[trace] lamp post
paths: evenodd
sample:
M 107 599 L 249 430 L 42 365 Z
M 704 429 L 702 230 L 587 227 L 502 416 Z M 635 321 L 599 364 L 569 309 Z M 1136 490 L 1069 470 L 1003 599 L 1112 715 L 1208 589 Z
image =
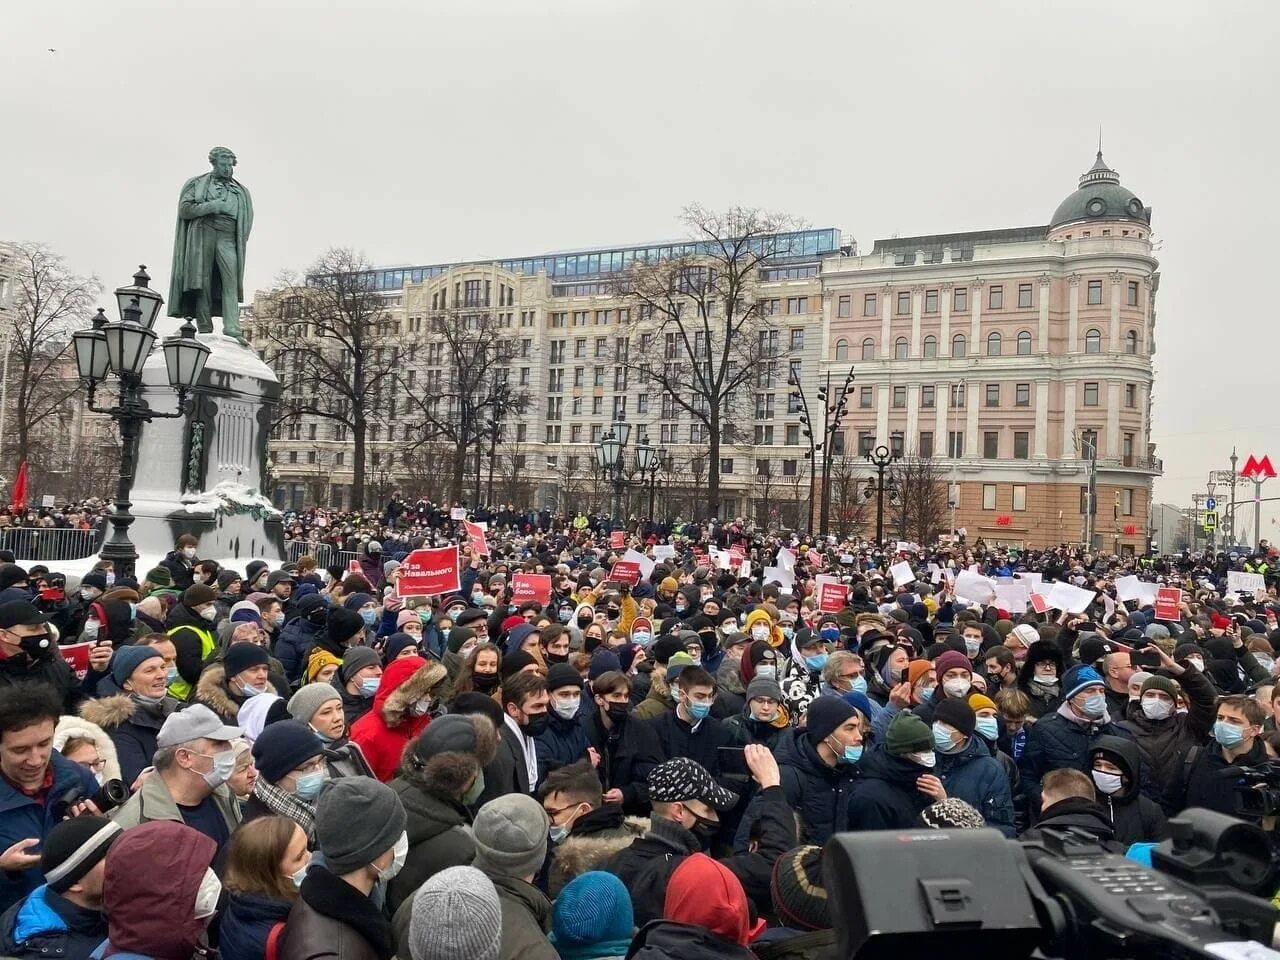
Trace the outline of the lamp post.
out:
M 625 419 L 625 414 L 619 411 L 614 422 L 599 442 L 597 453 L 597 462 L 602 472 L 606 474 L 613 487 L 613 497 L 610 515 L 611 524 L 610 529 L 615 529 L 614 524 L 618 523 L 618 515 L 621 510 L 622 491 L 626 486 L 626 480 L 623 474 L 625 462 L 625 448 L 630 436 L 631 426 Z
M 875 483 L 875 492 L 877 500 L 876 517 L 876 540 L 877 546 L 883 547 L 884 494 L 886 490 L 885 485 L 885 473 L 887 468 L 902 457 L 903 449 L 903 433 L 895 431 L 891 436 L 891 447 L 880 445 L 865 453 L 865 458 L 876 468 L 877 476 Z
M 851 366 L 837 395 L 832 392 L 830 371 L 826 377 L 826 383 L 817 388 L 817 398 L 821 405 L 823 420 L 820 440 L 814 436 L 814 424 L 807 399 L 802 386 L 794 372 L 788 377 L 788 383 L 792 388 L 788 399 L 799 402 L 801 411 L 799 418 L 803 435 L 808 441 L 810 448 L 806 456 L 810 463 L 810 511 L 814 497 L 814 486 L 817 470 L 817 454 L 821 454 L 823 484 L 820 501 L 820 532 L 823 537 L 827 536 L 830 505 L 830 490 L 829 477 L 831 460 L 834 452 L 835 439 L 847 410 L 847 396 L 851 394 L 855 369 Z
M 190 410 L 188 391 L 197 384 L 211 350 L 195 338 L 195 328 L 188 318 L 176 335 L 166 338 L 162 345 L 169 384 L 177 390 L 177 410 L 166 413 L 153 411 L 143 395 L 142 372 L 158 336 L 152 328 L 164 299 L 150 288 L 145 266 L 140 267 L 131 284 L 114 291 L 122 321 L 111 324 L 100 307 L 89 329 L 77 331 L 72 336 L 78 375 L 85 382 L 89 410 L 108 416 L 118 424 L 123 443 L 114 507 L 110 516 L 112 533 L 100 552 L 101 559 L 111 561 L 119 575 L 132 574 L 138 555 L 128 533 L 132 521 L 130 495 L 136 467 L 137 443 L 142 424 L 154 419 L 184 417 Z M 96 391 L 113 371 L 117 379 L 118 403 L 112 407 L 95 406 Z
M 649 499 L 648 520 L 650 525 L 654 525 L 655 494 L 656 478 L 660 465 L 665 458 L 666 451 L 652 446 L 646 433 L 642 435 L 636 449 L 636 463 L 643 482 L 644 476 L 648 473 Z

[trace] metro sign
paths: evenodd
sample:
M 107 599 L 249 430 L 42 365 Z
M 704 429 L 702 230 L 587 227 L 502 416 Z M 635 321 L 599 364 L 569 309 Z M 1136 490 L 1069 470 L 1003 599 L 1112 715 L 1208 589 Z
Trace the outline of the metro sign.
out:
M 1268 455 L 1264 455 L 1260 460 L 1251 454 L 1247 459 L 1245 464 L 1241 471 L 1241 477 L 1255 480 L 1275 478 L 1277 474 Z

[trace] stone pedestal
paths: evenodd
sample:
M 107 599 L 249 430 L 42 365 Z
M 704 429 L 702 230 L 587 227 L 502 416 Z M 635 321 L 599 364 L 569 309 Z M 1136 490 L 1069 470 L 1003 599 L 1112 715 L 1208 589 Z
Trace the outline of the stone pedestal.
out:
M 266 483 L 267 445 L 273 409 L 280 396 L 279 380 L 250 347 L 220 334 L 201 334 L 198 338 L 212 350 L 194 394 L 194 411 L 190 417 L 156 420 L 143 425 L 139 443 L 138 465 L 132 493 L 134 521 L 129 534 L 142 558 L 170 551 L 178 535 L 189 532 L 200 539 L 199 556 L 218 559 L 283 561 L 283 518 L 263 493 Z M 163 353 L 157 349 L 147 361 L 143 375 L 146 400 L 154 410 L 175 410 L 177 393 L 169 387 Z

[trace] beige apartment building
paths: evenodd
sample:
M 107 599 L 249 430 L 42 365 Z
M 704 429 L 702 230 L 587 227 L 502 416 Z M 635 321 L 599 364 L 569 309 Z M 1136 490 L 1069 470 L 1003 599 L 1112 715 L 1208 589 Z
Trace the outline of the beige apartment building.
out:
M 748 514 L 763 522 L 807 525 L 812 498 L 808 451 L 788 377 L 796 377 L 814 409 L 818 384 L 855 375 L 846 416 L 832 446 L 832 530 L 868 533 L 870 511 L 861 490 L 873 473 L 860 454 L 898 437 L 907 454 L 931 458 L 953 492 L 955 524 L 974 539 L 1032 546 L 1083 540 L 1090 473 L 1096 471 L 1095 541 L 1112 550 L 1145 547 L 1151 486 L 1161 467 L 1149 440 L 1157 262 L 1152 255 L 1151 212 L 1099 157 L 1044 226 L 880 240 L 863 256 L 833 228 L 786 235 L 786 254 L 761 272 L 759 292 L 776 327 L 779 362 L 762 365 L 739 399 L 720 456 L 724 515 Z M 502 442 L 481 453 L 482 499 L 491 498 L 570 509 L 607 507 L 610 490 L 595 469 L 597 444 L 619 414 L 634 425 L 628 457 L 643 434 L 666 455 L 654 492 L 659 514 L 696 516 L 708 466 L 705 429 L 650 382 L 614 360 L 625 350 L 661 363 L 670 346 L 639 331 L 608 281 L 639 257 L 662 258 L 689 252 L 688 245 L 674 242 L 452 265 L 379 268 L 372 278 L 399 330 L 420 343 L 414 380 L 426 394 L 447 392 L 448 373 L 428 321 L 447 302 L 492 312 L 508 345 L 502 375 L 532 399 L 524 414 L 503 425 Z M 271 442 L 276 501 L 284 507 L 347 502 L 351 475 L 349 438 L 327 421 L 284 422 Z M 376 496 L 401 487 L 432 495 L 432 478 L 409 452 L 415 426 L 392 404 L 371 428 L 369 480 Z M 270 294 L 259 294 L 250 335 L 271 319 Z M 647 513 L 647 490 L 639 482 L 629 493 L 629 511 Z

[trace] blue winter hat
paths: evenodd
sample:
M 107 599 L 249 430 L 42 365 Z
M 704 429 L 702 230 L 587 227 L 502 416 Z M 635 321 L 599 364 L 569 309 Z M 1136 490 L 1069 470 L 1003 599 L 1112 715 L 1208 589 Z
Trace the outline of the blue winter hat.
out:
M 842 699 L 870 721 L 874 719 L 875 714 L 872 707 L 871 702 L 865 693 L 852 691 L 842 694 Z
M 530 635 L 538 632 L 536 627 L 530 624 L 523 623 L 512 628 L 508 634 L 503 655 L 509 656 L 521 648 Z
M 613 651 L 606 648 L 598 648 L 592 656 L 588 672 L 588 680 L 594 680 L 608 671 L 622 671 L 621 661 Z
M 1078 664 L 1066 671 L 1062 681 L 1063 699 L 1069 699 L 1088 687 L 1097 686 L 1105 686 L 1102 676 L 1091 666 L 1083 664 Z
M 356 611 L 368 603 L 373 602 L 373 598 L 370 594 L 361 592 L 350 595 L 344 600 L 343 605 L 345 609 Z
M 162 657 L 161 653 L 155 647 L 147 646 L 124 645 L 114 651 L 110 664 L 112 677 L 117 685 L 121 686 L 144 661 L 153 657 Z
M 628 890 L 616 875 L 602 871 L 589 871 L 576 877 L 562 889 L 553 909 L 551 942 L 556 945 L 577 947 L 630 940 L 635 925 L 633 905 Z

